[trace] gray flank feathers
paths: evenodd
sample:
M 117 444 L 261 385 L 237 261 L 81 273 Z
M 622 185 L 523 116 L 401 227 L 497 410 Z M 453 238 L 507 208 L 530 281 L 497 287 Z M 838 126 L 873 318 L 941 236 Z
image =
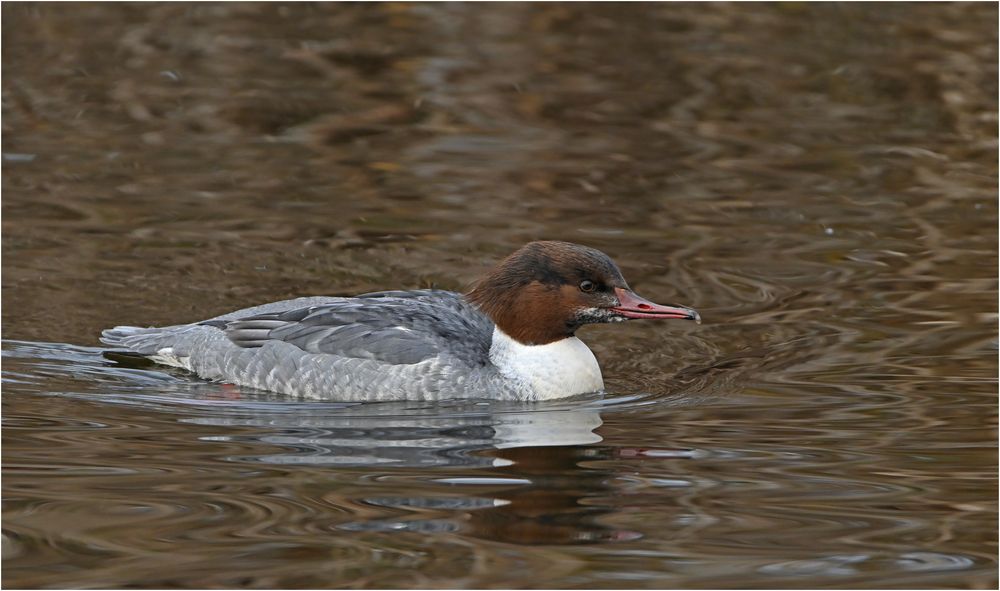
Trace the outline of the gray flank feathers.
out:
M 199 323 L 156 328 L 118 327 L 104 331 L 100 340 L 111 347 L 151 357 L 158 362 L 190 369 L 200 376 L 312 399 L 349 400 L 383 400 L 461 398 L 523 398 L 524 393 L 512 390 L 488 359 L 494 324 L 457 293 L 433 290 L 375 292 L 351 298 L 327 297 L 298 298 L 228 313 Z

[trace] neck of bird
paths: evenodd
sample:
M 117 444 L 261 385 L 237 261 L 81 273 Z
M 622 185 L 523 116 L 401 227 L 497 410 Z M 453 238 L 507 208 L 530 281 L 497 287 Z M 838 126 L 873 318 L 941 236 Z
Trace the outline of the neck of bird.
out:
M 544 285 L 536 281 L 524 285 L 514 286 L 504 285 L 503 281 L 490 277 L 483 281 L 467 294 L 466 298 L 493 321 L 496 326 L 511 338 L 523 345 L 542 345 L 552 343 L 574 335 L 576 326 L 566 320 L 571 316 L 561 303 L 561 287 Z

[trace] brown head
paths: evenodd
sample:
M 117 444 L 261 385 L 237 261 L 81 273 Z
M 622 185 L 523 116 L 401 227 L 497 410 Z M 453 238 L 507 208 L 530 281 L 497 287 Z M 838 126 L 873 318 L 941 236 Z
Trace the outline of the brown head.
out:
M 537 345 L 550 343 L 571 336 L 583 324 L 613 322 L 639 318 L 660 319 L 677 318 L 701 321 L 695 310 L 678 306 L 662 306 L 641 298 L 629 288 L 616 264 L 605 254 L 595 249 L 567 242 L 538 241 L 529 243 L 503 260 L 466 295 L 467 299 L 488 315 L 501 330 L 523 344 Z

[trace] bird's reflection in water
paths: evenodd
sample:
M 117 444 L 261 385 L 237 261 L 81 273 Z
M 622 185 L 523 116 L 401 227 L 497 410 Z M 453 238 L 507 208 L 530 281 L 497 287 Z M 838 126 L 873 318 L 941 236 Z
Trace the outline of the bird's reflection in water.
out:
M 497 469 L 498 473 L 513 479 L 522 479 L 525 483 L 497 493 L 507 504 L 469 514 L 465 533 L 487 539 L 526 544 L 561 544 L 624 541 L 641 537 L 638 532 L 616 529 L 600 522 L 600 517 L 616 509 L 605 502 L 617 493 L 612 483 L 615 474 L 612 470 L 595 468 L 589 462 L 613 457 L 616 449 L 604 446 L 554 446 L 499 449 L 488 453 L 511 463 Z
M 454 532 L 497 541 L 530 544 L 564 544 L 631 540 L 640 537 L 640 533 L 612 528 L 599 519 L 615 509 L 606 502 L 616 496 L 614 470 L 595 467 L 594 461 L 617 457 L 617 448 L 595 445 L 603 439 L 594 431 L 603 424 L 596 404 L 573 407 L 515 406 L 487 403 L 449 408 L 446 414 L 435 414 L 394 403 L 341 408 L 336 413 L 227 417 L 201 417 L 186 420 L 202 424 L 255 427 L 251 435 L 220 436 L 212 439 L 254 441 L 289 450 L 279 453 L 229 458 L 271 464 L 377 468 L 379 474 L 406 478 L 400 494 L 388 493 L 386 486 L 352 488 L 343 501 L 348 508 L 382 508 L 379 512 L 352 511 L 359 519 L 336 525 L 337 530 L 366 531 Z

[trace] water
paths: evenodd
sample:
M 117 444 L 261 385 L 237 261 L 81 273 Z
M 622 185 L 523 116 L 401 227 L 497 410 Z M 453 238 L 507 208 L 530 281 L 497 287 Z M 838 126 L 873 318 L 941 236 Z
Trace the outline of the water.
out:
M 3 585 L 11 587 L 775 587 L 996 587 L 997 197 L 995 4 L 865 4 L 671 5 L 602 5 L 4 5 L 3 318 Z M 534 406 L 485 402 L 364 404 L 306 403 L 194 379 L 183 372 L 106 357 L 95 345 L 101 327 L 185 322 L 284 297 L 414 287 L 464 288 L 494 261 L 534 238 L 569 239 L 603 249 L 617 259 L 633 288 L 653 300 L 689 304 L 705 322 L 598 326 L 580 331 L 602 362 L 609 394 Z

